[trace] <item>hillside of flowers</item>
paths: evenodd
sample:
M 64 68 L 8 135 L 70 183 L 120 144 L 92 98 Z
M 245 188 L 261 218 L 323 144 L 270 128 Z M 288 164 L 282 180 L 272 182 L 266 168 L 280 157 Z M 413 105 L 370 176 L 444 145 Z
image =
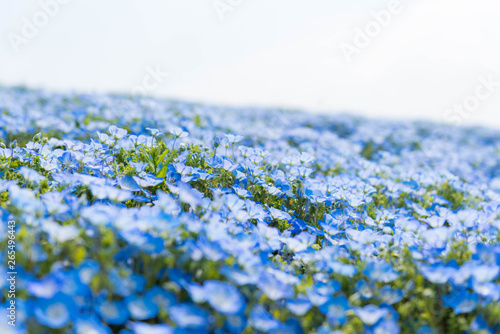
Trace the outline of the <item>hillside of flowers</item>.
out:
M 500 333 L 500 131 L 478 128 L 457 128 L 433 123 L 366 119 L 343 115 L 326 115 L 256 108 L 233 108 L 123 95 L 75 94 L 0 87 L 0 284 L 2 288 L 0 333 L 154 334 L 211 333 Z

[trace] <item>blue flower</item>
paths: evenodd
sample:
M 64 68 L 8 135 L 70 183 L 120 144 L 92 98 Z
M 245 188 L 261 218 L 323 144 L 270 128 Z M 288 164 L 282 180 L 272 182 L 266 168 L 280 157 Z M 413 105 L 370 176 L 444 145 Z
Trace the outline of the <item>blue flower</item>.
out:
M 294 314 L 298 316 L 302 316 L 308 312 L 311 308 L 312 304 L 308 299 L 304 298 L 295 298 L 297 299 L 292 299 L 287 301 L 286 303 L 286 307 Z
M 157 254 L 161 252 L 164 248 L 164 240 L 159 237 L 155 237 L 148 233 L 140 231 L 139 229 L 134 229 L 130 230 L 122 231 L 120 234 L 129 244 L 136 247 L 141 250 L 147 254 Z
M 403 298 L 403 294 L 401 290 L 393 289 L 389 286 L 385 286 L 379 290 L 379 298 L 386 304 L 391 305 L 399 302 Z
M 83 316 L 79 317 L 75 320 L 73 327 L 76 334 L 86 334 L 90 333 L 101 334 L 112 334 L 111 329 L 103 324 L 98 318 L 92 315 Z
M 378 281 L 386 283 L 394 281 L 398 278 L 398 274 L 395 272 L 390 263 L 386 262 L 378 261 L 372 261 L 367 263 L 363 271 L 364 274 L 374 281 Z
M 125 298 L 125 302 L 128 310 L 132 318 L 138 320 L 144 320 L 155 317 L 158 312 L 158 307 L 151 299 L 141 296 L 134 295 L 130 295 Z
M 456 314 L 469 313 L 475 310 L 477 305 L 477 296 L 465 290 L 453 290 L 452 293 L 443 296 L 443 301 L 445 306 L 452 307 L 455 313 Z
M 151 325 L 151 324 L 140 322 L 128 322 L 127 327 L 131 329 L 135 334 L 174 334 L 174 330 L 171 326 L 164 324 Z
M 257 285 L 266 295 L 269 299 L 274 300 L 289 298 L 293 297 L 294 293 L 292 286 L 283 282 L 276 278 L 273 274 L 266 272 L 261 274 L 259 281 Z
M 481 314 L 480 314 L 475 318 L 474 318 L 470 325 L 470 330 L 474 332 L 482 332 L 482 331 L 488 334 L 492 334 L 495 332 L 494 331 L 485 320 Z
M 226 317 L 226 320 L 224 325 L 224 329 L 229 333 L 242 333 L 247 326 L 248 320 L 245 315 L 230 315 Z
M 98 261 L 92 260 L 84 260 L 80 265 L 78 269 L 78 275 L 81 282 L 85 284 L 89 284 L 94 276 L 94 275 L 98 274 L 100 270 L 100 266 Z
M 22 166 L 19 172 L 24 178 L 30 182 L 39 183 L 46 178 L 37 172 L 32 169 Z
M 178 304 L 169 308 L 169 314 L 172 321 L 182 328 L 197 330 L 200 329 L 200 330 L 204 329 L 208 326 L 210 322 L 207 314 L 204 310 L 197 306 L 190 304 Z
M 162 288 L 158 286 L 154 286 L 145 292 L 144 297 L 145 299 L 149 300 L 153 303 L 160 309 L 166 309 L 173 305 L 177 302 L 177 298 L 175 294 L 171 292 L 167 291 Z
M 113 125 L 111 125 L 108 129 L 110 133 L 113 137 L 116 141 L 117 140 L 121 139 L 127 135 L 127 131 L 126 129 L 118 128 L 117 126 Z
M 129 313 L 127 308 L 124 302 L 120 301 L 104 301 L 96 304 L 96 311 L 102 320 L 111 325 L 122 325 L 127 321 L 129 317 Z
M 56 276 L 51 275 L 43 278 L 44 279 L 29 281 L 27 282 L 26 289 L 30 295 L 40 298 L 50 299 L 50 298 L 54 297 L 61 288 L 62 282 L 56 279 Z
M 374 293 L 374 286 L 370 285 L 370 284 L 363 280 L 357 281 L 355 287 L 356 289 L 363 299 L 369 299 L 373 297 Z
M 244 139 L 244 137 L 240 135 L 229 134 L 225 134 L 226 138 L 227 138 L 228 142 L 232 144 L 240 142 Z
M 384 319 L 375 325 L 372 331 L 369 331 L 369 333 L 384 334 L 399 334 L 400 332 L 400 327 L 395 319 Z
M 134 191 L 141 191 L 141 187 L 139 185 L 132 176 L 126 175 L 118 179 L 118 182 L 121 188 L 125 190 Z
M 389 313 L 388 309 L 384 308 L 381 308 L 371 304 L 361 308 L 355 308 L 353 309 L 356 315 L 362 320 L 365 325 L 371 326 L 375 324 L 381 319 L 388 315 Z
M 48 327 L 56 329 L 62 328 L 68 324 L 75 315 L 77 311 L 74 301 L 68 296 L 62 293 L 57 293 L 55 296 L 49 299 L 38 299 L 33 312 L 36 319 L 39 323 Z
M 353 276 L 357 273 L 357 271 L 356 267 L 350 264 L 345 264 L 341 262 L 337 261 L 332 261 L 327 264 L 333 271 L 334 272 L 341 275 L 346 276 L 352 277 Z
M 287 221 L 291 219 L 291 216 L 287 213 L 272 207 L 269 207 L 269 210 L 271 215 L 273 219 L 281 220 L 285 220 Z
M 346 312 L 349 308 L 348 301 L 344 296 L 339 296 L 331 298 L 324 304 L 319 307 L 320 312 L 326 315 L 329 323 L 333 325 L 343 325 L 346 321 Z
M 254 306 L 250 314 L 250 320 L 253 327 L 258 330 L 266 333 L 276 329 L 282 324 L 279 321 L 275 319 L 266 311 L 262 305 L 258 304 Z
M 175 127 L 168 131 L 176 138 L 183 138 L 188 136 L 189 135 L 188 132 L 184 131 L 183 130 L 183 129 L 179 127 Z
M 204 281 L 203 287 L 206 297 L 208 303 L 219 313 L 232 315 L 240 313 L 244 309 L 246 304 L 243 297 L 238 290 L 231 284 L 226 282 L 214 281 Z
M 432 282 L 441 284 L 446 282 L 456 273 L 457 269 L 452 267 L 437 264 L 432 266 L 425 266 L 421 268 L 422 273 L 425 278 Z

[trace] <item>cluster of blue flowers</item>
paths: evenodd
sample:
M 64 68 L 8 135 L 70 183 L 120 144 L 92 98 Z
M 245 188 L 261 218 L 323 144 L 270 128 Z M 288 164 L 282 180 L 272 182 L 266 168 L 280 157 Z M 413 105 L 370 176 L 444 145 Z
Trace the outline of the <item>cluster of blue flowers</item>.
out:
M 500 132 L 486 129 L 456 128 L 422 122 L 396 122 L 253 108 L 237 109 L 147 98 L 105 95 L 58 94 L 20 88 L 0 88 L 0 264 L 0 277 L 7 277 L 8 221 L 16 221 L 16 327 L 7 324 L 9 300 L 4 294 L 0 314 L 0 333 L 140 333 L 319 333 L 500 333 Z M 2 278 L 0 286 L 7 291 L 9 282 Z

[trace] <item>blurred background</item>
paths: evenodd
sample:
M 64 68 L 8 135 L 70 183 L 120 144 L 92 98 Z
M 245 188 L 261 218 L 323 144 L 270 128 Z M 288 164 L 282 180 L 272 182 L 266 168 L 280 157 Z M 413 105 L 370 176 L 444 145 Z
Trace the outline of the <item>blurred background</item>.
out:
M 134 93 L 218 104 L 243 106 L 247 105 L 303 109 L 310 112 L 344 113 L 394 119 L 425 119 L 465 126 L 479 124 L 500 128 L 500 2 L 496 0 L 422 0 L 400 1 L 358 0 L 317 0 L 312 2 L 283 0 L 176 0 L 64 0 L 18 1 L 0 0 L 0 86 L 21 85 L 60 91 Z

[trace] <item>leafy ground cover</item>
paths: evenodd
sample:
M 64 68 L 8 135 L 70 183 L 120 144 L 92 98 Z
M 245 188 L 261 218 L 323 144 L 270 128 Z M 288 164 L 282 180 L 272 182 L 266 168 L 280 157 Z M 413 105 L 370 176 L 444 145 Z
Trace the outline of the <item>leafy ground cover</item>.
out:
M 20 88 L 0 88 L 0 214 L 1 278 L 6 277 L 15 258 L 15 291 L 16 327 L 8 325 L 10 282 L 0 279 L 3 290 L 0 333 L 382 333 L 500 333 L 500 132 L 481 128 L 455 128 L 430 123 L 372 120 L 336 115 L 330 116 L 254 108 L 226 108 L 174 101 L 111 95 L 59 94 Z

